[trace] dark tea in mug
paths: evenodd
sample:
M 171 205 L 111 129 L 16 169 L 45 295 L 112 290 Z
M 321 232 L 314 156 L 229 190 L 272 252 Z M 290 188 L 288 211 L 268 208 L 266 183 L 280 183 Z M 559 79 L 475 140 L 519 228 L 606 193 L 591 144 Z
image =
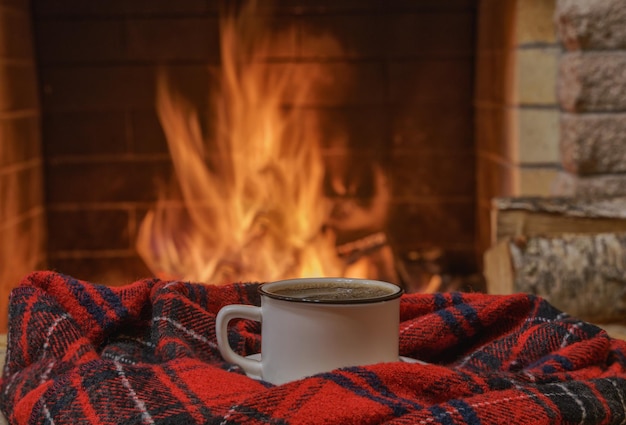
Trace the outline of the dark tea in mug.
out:
M 379 285 L 374 282 L 362 283 L 352 280 L 344 280 L 339 279 L 335 281 L 320 281 L 308 280 L 290 285 L 282 285 L 271 289 L 263 291 L 267 296 L 295 301 L 328 303 L 378 302 L 399 296 L 399 288 L 391 288 L 388 286 Z

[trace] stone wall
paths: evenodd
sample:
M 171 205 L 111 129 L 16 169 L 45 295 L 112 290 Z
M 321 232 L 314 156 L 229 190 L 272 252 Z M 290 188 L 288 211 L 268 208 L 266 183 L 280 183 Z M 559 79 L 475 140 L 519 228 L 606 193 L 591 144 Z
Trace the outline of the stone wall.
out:
M 561 129 L 560 148 L 563 170 L 558 180 L 557 194 L 589 196 L 626 194 L 626 4 L 621 0 L 557 0 L 555 18 L 557 33 L 563 49 L 559 62 L 558 98 L 561 109 L 560 125 Z

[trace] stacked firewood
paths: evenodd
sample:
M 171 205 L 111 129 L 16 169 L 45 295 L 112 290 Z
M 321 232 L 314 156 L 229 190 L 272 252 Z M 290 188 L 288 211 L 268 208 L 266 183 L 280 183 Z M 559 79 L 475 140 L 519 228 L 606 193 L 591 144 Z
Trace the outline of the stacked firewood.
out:
M 603 198 L 510 198 L 494 200 L 492 212 L 492 247 L 485 254 L 484 270 L 488 292 L 496 294 L 523 292 L 539 295 L 568 314 L 600 325 L 604 325 L 614 333 L 626 333 L 626 196 Z

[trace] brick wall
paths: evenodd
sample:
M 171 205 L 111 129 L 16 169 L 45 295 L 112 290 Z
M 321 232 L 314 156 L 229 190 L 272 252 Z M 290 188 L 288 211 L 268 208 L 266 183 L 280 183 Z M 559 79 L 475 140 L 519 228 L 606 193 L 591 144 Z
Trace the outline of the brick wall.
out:
M 478 251 L 482 252 L 492 244 L 492 235 L 490 215 L 493 197 L 528 196 L 549 196 L 554 193 L 557 176 L 562 168 L 559 147 L 559 106 L 556 95 L 557 67 L 560 52 L 553 21 L 556 0 L 482 0 L 480 4 L 477 55 L 476 113 L 477 191 L 478 212 L 477 217 Z
M 500 196 L 612 196 L 626 193 L 624 178 L 626 159 L 624 138 L 626 101 L 626 84 L 623 71 L 626 40 L 626 8 L 620 0 L 482 0 L 480 9 L 477 94 L 477 145 L 479 180 L 478 187 L 480 244 L 486 248 L 491 244 L 489 218 L 492 198 Z
M 45 264 L 44 229 L 44 211 L 42 185 L 42 167 L 41 142 L 39 130 L 39 110 L 36 68 L 34 58 L 31 19 L 28 1 L 22 0 L 1 0 L 0 5 L 0 235 L 0 333 L 6 333 L 8 296 L 10 289 L 15 286 L 24 275 Z
M 50 266 L 75 276 L 115 284 L 150 273 L 135 252 L 134 241 L 141 218 L 157 197 L 157 182 L 168 180 L 171 167 L 164 138 L 154 111 L 155 66 L 166 63 L 183 93 L 201 109 L 206 107 L 208 92 L 207 69 L 219 66 L 216 1 L 112 1 L 102 2 L 33 0 L 43 115 L 43 136 L 46 161 L 45 184 L 48 212 Z M 329 89 L 316 94 L 310 105 L 325 124 L 326 157 L 338 154 L 329 141 L 338 131 L 349 135 L 348 145 L 338 152 L 354 161 L 381 162 L 394 188 L 390 234 L 394 247 L 407 262 L 420 262 L 422 252 L 436 246 L 445 250 L 461 272 L 475 269 L 474 227 L 475 215 L 474 157 L 472 100 L 473 90 L 475 0 L 316 1 L 292 0 L 278 2 L 273 28 L 297 27 L 296 35 L 276 59 L 306 66 L 323 67 L 329 76 Z M 315 35 L 326 31 L 342 43 L 338 51 L 319 44 Z

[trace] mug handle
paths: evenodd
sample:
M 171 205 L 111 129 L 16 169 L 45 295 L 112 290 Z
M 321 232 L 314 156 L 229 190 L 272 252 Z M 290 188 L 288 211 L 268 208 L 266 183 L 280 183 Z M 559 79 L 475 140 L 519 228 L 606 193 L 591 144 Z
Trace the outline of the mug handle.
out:
M 248 319 L 261 322 L 262 320 L 261 308 L 255 306 L 235 304 L 228 305 L 219 310 L 216 319 L 216 336 L 218 347 L 222 356 L 227 361 L 239 365 L 247 374 L 260 377 L 262 374 L 262 366 L 260 361 L 244 357 L 234 352 L 229 343 L 228 338 L 228 325 L 231 320 L 238 318 Z

